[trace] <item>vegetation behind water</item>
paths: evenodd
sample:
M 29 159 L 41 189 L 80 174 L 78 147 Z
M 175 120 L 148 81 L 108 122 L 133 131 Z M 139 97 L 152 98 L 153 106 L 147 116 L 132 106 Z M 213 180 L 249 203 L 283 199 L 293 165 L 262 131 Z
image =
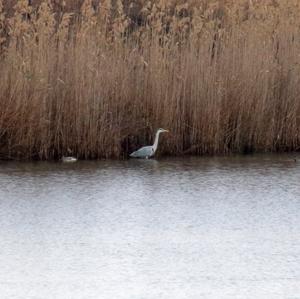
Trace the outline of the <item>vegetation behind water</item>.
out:
M 232 152 L 273 151 L 298 150 L 300 145 L 300 4 L 297 0 L 263 1 L 240 0 L 230 1 L 132 1 L 85 1 L 80 7 L 73 1 L 36 1 L 32 7 L 27 0 L 18 0 L 14 7 L 0 0 L 0 157 L 8 158 L 53 159 L 69 153 L 83 158 L 122 157 L 138 146 L 152 142 L 152 136 L 159 127 L 169 129 L 172 133 L 163 136 L 160 150 L 167 154 L 226 154 Z

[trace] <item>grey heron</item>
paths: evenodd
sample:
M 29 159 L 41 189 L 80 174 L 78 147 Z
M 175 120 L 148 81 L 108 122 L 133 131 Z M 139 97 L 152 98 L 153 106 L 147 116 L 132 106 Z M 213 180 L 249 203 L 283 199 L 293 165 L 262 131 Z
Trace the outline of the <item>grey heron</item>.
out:
M 136 151 L 130 154 L 130 157 L 133 158 L 144 158 L 149 159 L 147 158 L 153 157 L 156 151 L 158 146 L 159 138 L 160 134 L 165 132 L 169 132 L 170 131 L 161 128 L 157 130 L 155 138 L 154 144 L 150 146 L 147 146 L 143 147 Z

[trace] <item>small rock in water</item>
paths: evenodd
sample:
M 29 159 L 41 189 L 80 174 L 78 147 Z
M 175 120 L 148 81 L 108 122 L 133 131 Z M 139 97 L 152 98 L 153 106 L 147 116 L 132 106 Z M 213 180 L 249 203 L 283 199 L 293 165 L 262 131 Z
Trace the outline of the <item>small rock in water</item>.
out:
M 79 160 L 77 158 L 73 157 L 62 157 L 62 162 L 68 163 L 72 162 L 76 162 Z

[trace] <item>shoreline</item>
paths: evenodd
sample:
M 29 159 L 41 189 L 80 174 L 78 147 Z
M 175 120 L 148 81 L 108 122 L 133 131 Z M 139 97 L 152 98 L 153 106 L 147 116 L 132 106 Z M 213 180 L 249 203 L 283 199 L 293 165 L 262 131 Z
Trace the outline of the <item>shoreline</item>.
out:
M 278 151 L 276 152 L 263 152 L 241 153 L 236 153 L 209 155 L 211 154 L 201 155 L 195 155 L 191 154 L 183 155 L 163 155 L 161 154 L 149 159 L 144 159 L 130 158 L 129 155 L 125 157 L 121 158 L 105 158 L 87 159 L 77 158 L 77 162 L 87 162 L 114 161 L 118 162 L 125 161 L 131 161 L 154 160 L 159 160 L 166 161 L 164 160 L 183 159 L 214 159 L 214 158 L 218 159 L 225 158 L 223 159 L 232 158 L 241 158 L 263 156 L 275 156 L 273 157 L 280 156 L 289 158 L 289 161 L 293 162 L 297 162 L 300 157 L 300 151 Z M 69 164 L 61 160 L 63 159 L 27 159 L 13 158 L 13 157 L 6 159 L 0 157 L 0 162 L 25 162 L 23 163 L 30 162 L 28 163 L 35 162 L 45 162 L 56 163 L 60 162 L 62 163 Z

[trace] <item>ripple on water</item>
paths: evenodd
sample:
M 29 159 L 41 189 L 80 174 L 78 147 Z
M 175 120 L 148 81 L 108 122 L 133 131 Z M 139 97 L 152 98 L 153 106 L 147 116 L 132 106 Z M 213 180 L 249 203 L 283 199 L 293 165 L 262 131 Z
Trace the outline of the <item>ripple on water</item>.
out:
M 119 298 L 129 299 L 152 298 L 194 299 L 205 298 L 293 298 L 300 293 L 300 164 L 291 162 L 287 155 L 256 155 L 224 158 L 191 158 L 179 159 L 79 162 L 74 164 L 52 163 L 0 163 L 0 295 L 4 299 L 35 298 L 52 299 Z

